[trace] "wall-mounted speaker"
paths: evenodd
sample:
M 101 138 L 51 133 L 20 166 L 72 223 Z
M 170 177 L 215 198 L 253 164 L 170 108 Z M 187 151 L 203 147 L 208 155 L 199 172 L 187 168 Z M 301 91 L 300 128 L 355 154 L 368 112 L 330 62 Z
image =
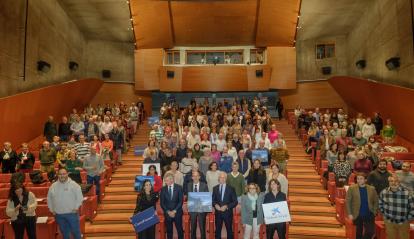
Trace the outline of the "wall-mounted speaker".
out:
M 324 67 L 321 68 L 323 76 L 324 75 L 330 75 L 332 71 L 332 67 L 328 66 Z
M 394 70 L 399 68 L 400 66 L 400 58 L 398 57 L 393 57 L 389 59 L 385 62 L 385 64 L 389 71 L 390 70 Z
M 37 62 L 37 70 L 42 72 L 45 73 L 49 72 L 51 68 L 51 66 L 48 62 L 41 60 Z
M 78 63 L 73 61 L 70 61 L 69 64 L 69 69 L 72 71 L 77 71 L 79 67 Z
M 359 60 L 355 63 L 357 68 L 360 69 L 364 69 L 366 66 L 366 60 L 360 59 L 362 60 Z
M 102 70 L 102 77 L 105 78 L 110 78 L 111 76 L 111 71 L 109 70 Z
M 263 70 L 262 69 L 260 70 L 256 70 L 256 77 L 261 78 L 263 77 Z
M 167 71 L 167 78 L 171 78 L 169 79 L 174 78 L 174 71 Z

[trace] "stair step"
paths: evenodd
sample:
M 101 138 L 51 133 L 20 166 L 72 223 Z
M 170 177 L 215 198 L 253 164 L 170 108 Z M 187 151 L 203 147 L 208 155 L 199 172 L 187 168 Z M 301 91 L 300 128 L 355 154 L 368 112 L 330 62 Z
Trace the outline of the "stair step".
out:
M 319 180 L 320 178 L 320 176 L 316 174 L 316 171 L 314 175 L 304 175 L 298 174 L 300 175 L 292 174 L 288 174 L 288 176 L 289 180 L 294 179 L 304 179 L 302 180 L 310 179 Z M 289 168 L 288 171 L 289 173 Z
M 106 187 L 105 191 L 106 195 L 113 194 L 119 194 L 117 195 L 126 194 L 131 194 L 136 193 L 134 189 L 133 185 L 132 185 L 128 187 L 124 186 L 117 186 L 113 187 L 113 186 Z
M 330 202 L 327 197 L 323 197 L 319 196 L 320 197 L 310 196 L 302 196 L 290 195 L 289 198 L 290 203 L 293 205 L 316 205 L 325 206 L 330 205 Z
M 134 178 L 129 178 L 131 179 L 120 179 L 112 180 L 110 184 L 110 186 L 115 185 L 120 185 L 124 186 L 131 185 L 131 186 L 133 185 L 135 180 Z
M 327 191 L 323 189 L 320 186 L 320 189 L 306 188 L 290 187 L 289 190 L 289 194 L 292 195 L 296 195 L 301 194 L 305 196 L 312 195 L 326 196 L 328 195 Z
M 98 214 L 107 213 L 113 213 L 124 212 L 128 212 L 132 213 L 136 206 L 136 205 L 132 203 L 114 204 L 106 203 L 104 204 L 100 204 L 98 208 Z
M 289 174 L 296 173 L 306 174 L 307 173 L 315 174 L 315 170 L 314 170 L 311 168 L 301 168 L 299 167 L 297 168 L 294 167 L 289 169 Z
M 129 195 L 106 195 L 103 200 L 103 203 L 113 202 L 122 203 L 134 203 L 136 202 L 136 198 L 137 196 L 133 194 Z
M 111 235 L 107 235 L 109 236 L 89 236 L 86 238 L 91 239 L 111 239 L 115 238 Z M 116 236 L 116 239 L 136 239 L 136 236 Z
M 126 223 L 122 224 L 114 224 L 110 226 L 106 225 L 94 225 L 86 226 L 85 231 L 89 238 L 90 235 L 98 236 L 102 236 L 113 235 L 112 239 L 113 238 L 117 238 L 119 236 L 135 236 L 135 232 L 132 225 L 129 223 Z
M 132 213 L 113 213 L 109 214 L 99 214 L 94 218 L 93 223 L 94 225 L 105 224 L 111 224 L 128 223 L 129 221 L 129 219 L 132 215 Z
M 291 224 L 295 226 L 308 226 L 312 225 L 315 227 L 334 227 L 338 228 L 343 226 L 338 222 L 334 216 L 329 216 L 309 215 L 293 215 L 292 218 L 292 222 Z
M 301 205 L 291 205 L 290 208 L 290 212 L 294 215 L 318 215 L 335 217 L 336 215 L 336 211 L 334 207 L 330 206 L 319 206 L 311 205 L 313 206 Z
M 320 181 L 313 181 L 293 180 L 289 180 L 289 187 L 290 189 L 298 187 L 315 188 L 319 189 L 321 188 L 321 184 Z
M 342 238 L 346 238 L 345 232 L 345 228 L 329 228 L 315 227 L 301 226 L 297 226 L 291 225 L 289 228 L 289 238 L 296 236 L 296 238 L 311 238 L 328 239 L 326 238 L 332 239 L 336 238 L 340 239 Z
M 120 172 L 121 173 L 116 172 L 116 173 L 112 175 L 112 179 L 114 180 L 115 179 L 135 179 L 136 176 L 141 175 L 138 172 L 134 173 L 128 172 L 130 173 Z

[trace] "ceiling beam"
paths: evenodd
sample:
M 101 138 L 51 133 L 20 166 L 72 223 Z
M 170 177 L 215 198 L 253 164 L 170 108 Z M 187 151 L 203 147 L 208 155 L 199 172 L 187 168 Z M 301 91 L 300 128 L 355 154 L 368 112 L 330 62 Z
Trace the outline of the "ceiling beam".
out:
M 171 0 L 168 0 L 168 6 L 169 12 L 170 22 L 171 34 L 173 45 L 175 46 L 176 43 L 175 38 L 175 32 L 173 18 L 172 10 L 171 5 Z

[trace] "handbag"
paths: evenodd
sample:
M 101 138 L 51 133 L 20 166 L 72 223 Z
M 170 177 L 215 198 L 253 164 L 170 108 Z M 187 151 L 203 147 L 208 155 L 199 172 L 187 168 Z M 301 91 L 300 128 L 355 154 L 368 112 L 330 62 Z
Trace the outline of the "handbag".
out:
M 44 182 L 45 180 L 43 178 L 41 171 L 37 170 L 34 171 L 30 173 L 29 174 L 30 179 L 33 184 L 40 184 Z

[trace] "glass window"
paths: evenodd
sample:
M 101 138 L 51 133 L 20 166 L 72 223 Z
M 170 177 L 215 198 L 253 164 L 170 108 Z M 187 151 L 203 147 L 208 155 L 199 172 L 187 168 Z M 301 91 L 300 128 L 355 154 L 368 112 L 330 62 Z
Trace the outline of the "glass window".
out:
M 243 51 L 236 51 L 232 52 L 226 52 L 225 55 L 225 64 L 243 64 Z
M 264 62 L 264 49 L 251 49 L 250 52 L 250 63 L 255 64 L 263 64 Z
M 205 52 L 187 52 L 187 64 L 205 64 Z
M 207 64 L 224 64 L 224 52 L 207 52 L 206 55 L 206 60 Z
M 317 44 L 316 47 L 316 59 L 320 59 L 329 58 L 335 57 L 335 44 Z
M 180 64 L 180 53 L 179 51 L 171 50 L 167 50 L 165 51 L 166 55 L 165 53 L 166 58 L 165 60 L 165 64 Z

